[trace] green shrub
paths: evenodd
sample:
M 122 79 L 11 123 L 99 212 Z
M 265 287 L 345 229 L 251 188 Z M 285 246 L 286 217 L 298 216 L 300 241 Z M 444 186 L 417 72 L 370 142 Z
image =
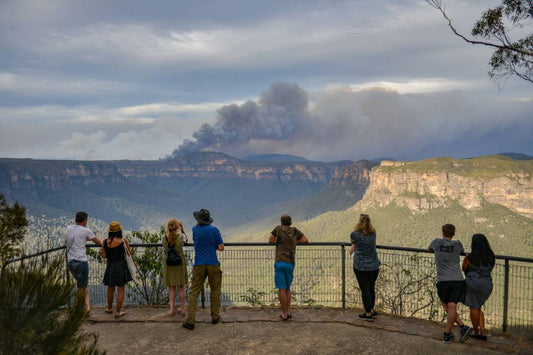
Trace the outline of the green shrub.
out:
M 95 349 L 97 342 L 97 335 L 83 333 L 80 329 L 85 317 L 85 305 L 82 299 L 72 304 L 72 300 L 75 286 L 70 278 L 65 278 L 65 261 L 63 257 L 49 258 L 45 256 L 40 258 L 33 258 L 29 261 L 21 262 L 17 269 L 12 266 L 6 268 L 0 277 L 0 353 L 5 354 L 97 354 L 102 353 Z

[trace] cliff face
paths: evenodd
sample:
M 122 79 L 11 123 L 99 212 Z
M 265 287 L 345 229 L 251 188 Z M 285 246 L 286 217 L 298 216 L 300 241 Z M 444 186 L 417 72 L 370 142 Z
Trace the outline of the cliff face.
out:
M 479 208 L 485 203 L 498 204 L 506 207 L 529 218 L 533 218 L 533 161 L 518 161 L 496 156 L 471 159 L 455 159 L 443 158 L 417 162 L 397 162 L 383 161 L 380 166 L 373 169 L 370 174 L 370 183 L 363 198 L 356 206 L 362 210 L 372 207 L 383 207 L 393 203 L 422 213 L 436 207 L 449 207 L 453 204 L 457 203 L 467 209 L 474 209 Z
M 207 152 L 199 152 L 172 159 L 151 162 L 135 161 L 111 161 L 125 177 L 137 179 L 145 179 L 151 177 L 174 177 L 187 178 L 191 177 L 200 178 L 238 178 L 254 180 L 287 182 L 294 181 L 320 183 L 327 184 L 332 177 L 341 176 L 345 168 L 353 163 L 349 161 L 343 161 L 328 163 L 307 161 L 287 162 L 262 162 L 241 160 L 221 153 Z
M 376 164 L 366 160 L 362 160 L 351 164 L 344 168 L 345 169 L 335 171 L 328 184 L 328 186 L 347 186 L 354 185 L 367 186 L 370 182 L 370 171 Z
M 3 192 L 8 193 L 13 190 L 37 191 L 44 188 L 52 190 L 60 190 L 68 185 L 84 185 L 118 183 L 123 183 L 128 180 L 121 174 L 120 174 L 115 166 L 103 162 L 61 161 L 35 160 L 28 159 L 0 159 L 0 185 Z

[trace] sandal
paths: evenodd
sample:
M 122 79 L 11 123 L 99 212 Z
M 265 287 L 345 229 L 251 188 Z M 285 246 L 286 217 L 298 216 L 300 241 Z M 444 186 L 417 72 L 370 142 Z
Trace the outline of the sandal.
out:
M 292 319 L 292 313 L 288 313 L 288 314 L 287 318 L 290 319 Z
M 121 312 L 117 314 L 115 314 L 115 318 L 119 318 L 124 316 L 126 314 L 125 312 Z
M 113 309 L 105 309 L 105 313 L 110 314 L 112 314 L 113 313 Z
M 289 318 L 288 317 L 286 318 L 285 319 L 281 313 L 280 316 L 279 316 L 282 321 L 288 321 Z

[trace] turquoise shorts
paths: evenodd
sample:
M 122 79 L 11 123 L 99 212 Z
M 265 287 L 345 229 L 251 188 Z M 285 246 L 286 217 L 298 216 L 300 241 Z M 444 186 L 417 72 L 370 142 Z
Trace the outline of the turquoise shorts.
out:
M 275 272 L 275 287 L 278 289 L 282 289 L 289 290 L 292 283 L 294 270 L 294 264 L 289 263 L 285 262 L 275 262 L 274 266 Z

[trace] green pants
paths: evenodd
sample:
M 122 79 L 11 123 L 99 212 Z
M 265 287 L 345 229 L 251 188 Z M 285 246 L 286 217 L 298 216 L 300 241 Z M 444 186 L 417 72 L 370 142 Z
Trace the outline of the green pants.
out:
M 220 313 L 222 273 L 220 266 L 210 265 L 199 265 L 193 267 L 191 285 L 189 291 L 189 302 L 187 312 L 187 318 L 186 322 L 194 324 L 198 298 L 206 278 L 208 278 L 210 289 L 210 297 L 211 315 L 212 319 L 216 319 L 220 318 L 219 312 Z

